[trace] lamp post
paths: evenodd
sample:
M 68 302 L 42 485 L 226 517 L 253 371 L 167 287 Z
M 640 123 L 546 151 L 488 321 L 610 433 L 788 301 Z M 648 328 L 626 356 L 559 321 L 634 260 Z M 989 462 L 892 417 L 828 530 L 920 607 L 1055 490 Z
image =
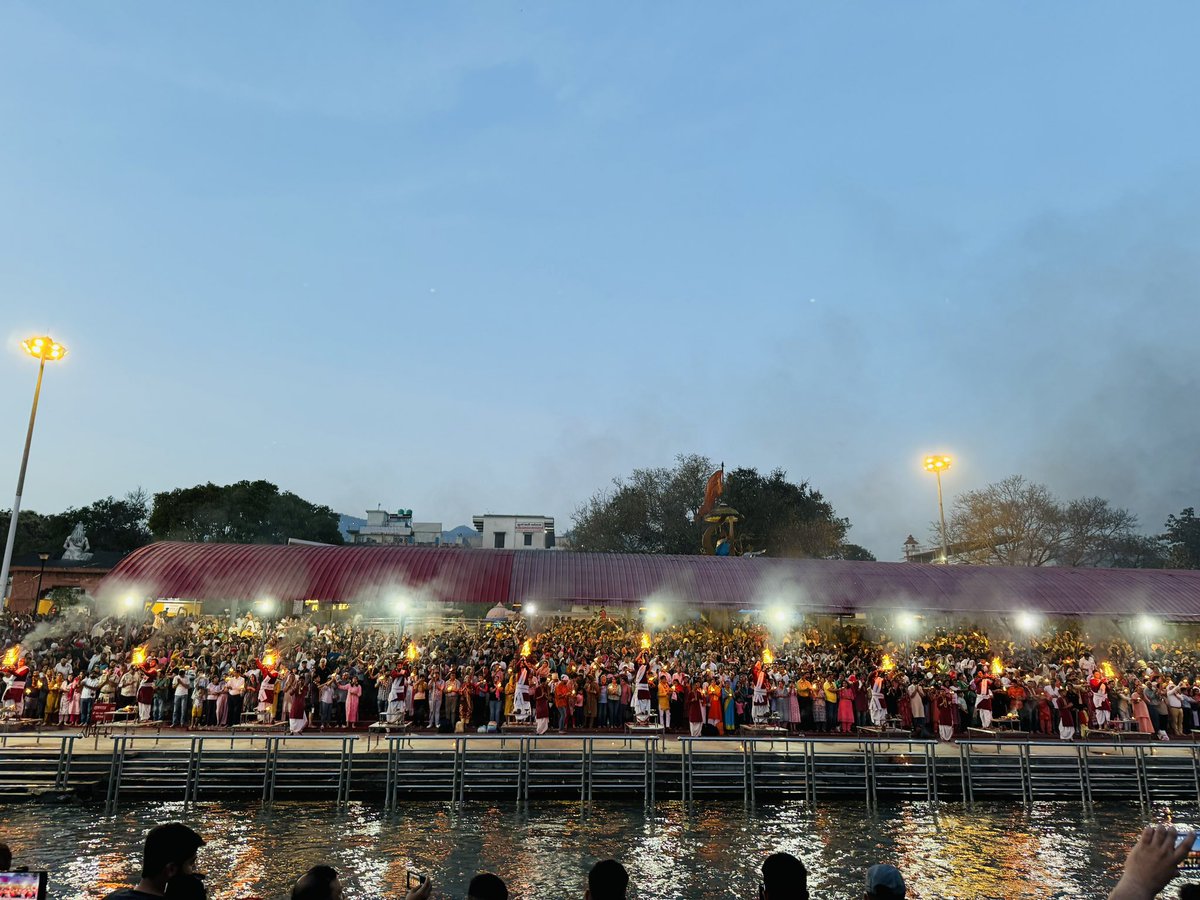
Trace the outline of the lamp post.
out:
M 934 473 L 937 481 L 941 541 L 942 547 L 942 564 L 948 564 L 948 547 L 946 526 L 944 512 L 941 478 L 942 472 L 949 469 L 952 461 L 950 455 L 928 455 L 924 461 L 925 469 Z
M 27 465 L 44 371 L 46 362 L 62 360 L 66 353 L 66 348 L 46 336 L 30 338 L 22 342 L 22 348 L 30 355 L 39 360 L 39 368 L 21 464 L 14 503 L 12 508 L 3 561 L 0 565 L 0 593 L 7 595 L 7 588 Z
M 45 567 L 50 555 L 51 554 L 42 552 L 38 554 L 40 565 L 37 588 L 37 596 L 35 602 L 34 614 L 38 612 L 37 606 L 41 599 L 42 583 Z

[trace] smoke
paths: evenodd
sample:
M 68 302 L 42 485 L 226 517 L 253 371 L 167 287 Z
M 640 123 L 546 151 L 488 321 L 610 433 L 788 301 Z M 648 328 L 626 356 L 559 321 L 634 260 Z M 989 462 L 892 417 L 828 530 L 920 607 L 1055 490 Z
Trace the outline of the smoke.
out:
M 22 639 L 22 644 L 31 648 L 40 644 L 70 637 L 87 630 L 91 623 L 91 615 L 87 608 L 80 606 L 72 606 L 64 609 L 58 617 L 40 622 Z

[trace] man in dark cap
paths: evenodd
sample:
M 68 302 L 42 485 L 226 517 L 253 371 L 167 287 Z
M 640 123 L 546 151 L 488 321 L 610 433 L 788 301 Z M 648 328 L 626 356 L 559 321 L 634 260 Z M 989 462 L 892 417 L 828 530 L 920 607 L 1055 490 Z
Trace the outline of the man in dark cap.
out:
M 147 900 L 164 897 L 168 882 L 179 875 L 195 875 L 197 850 L 204 845 L 203 839 L 192 829 L 180 823 L 159 825 L 148 832 L 144 844 L 142 878 L 134 888 L 122 888 L 108 894 L 105 900 Z

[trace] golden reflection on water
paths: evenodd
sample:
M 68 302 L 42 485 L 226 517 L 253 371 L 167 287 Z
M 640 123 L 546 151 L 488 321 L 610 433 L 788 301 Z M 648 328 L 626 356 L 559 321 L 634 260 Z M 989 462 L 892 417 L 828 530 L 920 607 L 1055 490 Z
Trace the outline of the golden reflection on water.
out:
M 957 804 L 942 804 L 935 816 L 924 803 L 875 808 L 850 801 L 809 806 L 799 803 L 761 805 L 751 813 L 739 803 L 662 804 L 650 815 L 639 806 L 550 802 L 521 805 L 506 803 L 414 804 L 390 817 L 374 806 L 355 804 L 340 814 L 324 803 L 279 803 L 265 810 L 254 804 L 204 804 L 187 812 L 175 803 L 125 809 L 108 819 L 88 807 L 29 806 L 0 808 L 0 830 L 16 852 L 17 864 L 50 868 L 51 896 L 68 900 L 90 900 L 138 879 L 144 830 L 161 821 L 183 820 L 194 825 L 208 841 L 199 858 L 212 900 L 286 896 L 295 879 L 314 864 L 331 864 L 340 872 L 348 900 L 403 897 L 408 870 L 433 875 L 437 898 L 462 897 L 472 874 L 486 868 L 504 877 L 514 898 L 582 897 L 588 868 L 597 860 L 613 856 L 625 863 L 641 900 L 755 897 L 761 860 L 778 849 L 793 853 L 807 864 L 814 898 L 861 898 L 866 867 L 880 861 L 899 866 L 914 898 L 1066 898 L 1102 896 L 1115 880 L 1126 851 L 1145 822 L 1137 806 L 1096 807 L 1092 814 L 1075 804 L 1038 804 L 1031 809 L 1005 804 L 980 805 L 971 810 Z

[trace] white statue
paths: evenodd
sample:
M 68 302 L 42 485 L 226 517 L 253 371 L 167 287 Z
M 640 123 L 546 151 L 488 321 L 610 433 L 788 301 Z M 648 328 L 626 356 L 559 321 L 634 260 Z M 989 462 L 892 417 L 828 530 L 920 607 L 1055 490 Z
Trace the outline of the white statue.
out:
M 67 560 L 85 561 L 91 559 L 93 555 L 90 551 L 90 544 L 85 534 L 83 524 L 79 522 L 64 543 L 64 553 L 62 559 Z

